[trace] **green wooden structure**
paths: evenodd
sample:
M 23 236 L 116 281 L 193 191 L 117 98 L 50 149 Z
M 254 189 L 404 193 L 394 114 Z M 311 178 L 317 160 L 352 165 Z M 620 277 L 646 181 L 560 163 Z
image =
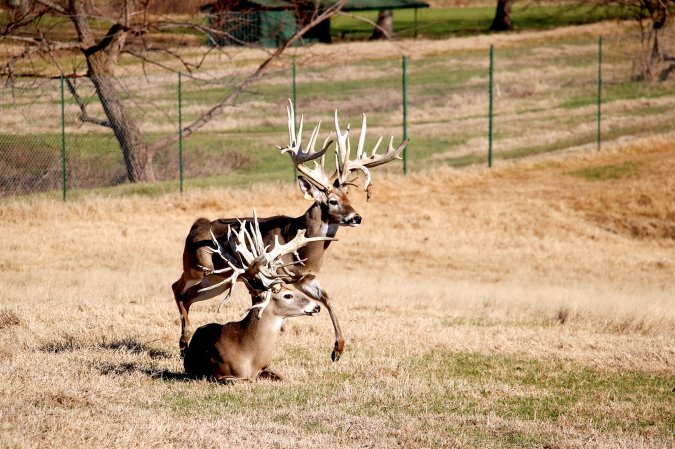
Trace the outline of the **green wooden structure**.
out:
M 311 17 L 316 6 L 315 1 L 301 0 L 230 0 L 211 3 L 202 7 L 201 11 L 208 13 L 209 27 L 214 30 L 209 36 L 209 44 L 217 46 L 256 44 L 265 47 L 276 47 L 290 38 L 306 20 Z M 348 0 L 341 11 L 352 12 L 370 10 L 384 10 L 429 8 L 429 4 L 419 0 Z M 304 35 L 297 45 L 319 42 L 330 42 L 330 22 L 328 18 Z M 339 0 L 319 0 L 321 9 L 327 8 L 335 4 Z

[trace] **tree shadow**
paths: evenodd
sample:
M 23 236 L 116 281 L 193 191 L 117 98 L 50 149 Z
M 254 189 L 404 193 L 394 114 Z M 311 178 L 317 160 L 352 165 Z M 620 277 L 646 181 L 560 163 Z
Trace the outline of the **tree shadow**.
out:
M 104 335 L 98 343 L 84 342 L 80 341 L 73 336 L 68 334 L 59 339 L 42 345 L 39 350 L 43 352 L 54 353 L 67 353 L 82 350 L 103 350 L 126 354 L 146 356 L 152 360 L 170 360 L 178 355 L 171 352 L 156 348 L 147 343 L 139 341 L 133 338 L 125 338 L 108 341 Z M 95 362 L 93 366 L 103 375 L 110 376 L 116 376 L 139 373 L 150 378 L 165 381 L 193 381 L 199 379 L 186 373 L 167 370 L 149 369 L 147 362 L 128 361 L 119 363 Z
M 184 372 L 177 372 L 165 369 L 164 370 L 150 369 L 137 363 L 119 363 L 117 364 L 104 364 L 98 367 L 101 374 L 104 375 L 116 376 L 137 373 L 139 373 L 150 378 L 165 381 L 194 381 L 199 379 Z

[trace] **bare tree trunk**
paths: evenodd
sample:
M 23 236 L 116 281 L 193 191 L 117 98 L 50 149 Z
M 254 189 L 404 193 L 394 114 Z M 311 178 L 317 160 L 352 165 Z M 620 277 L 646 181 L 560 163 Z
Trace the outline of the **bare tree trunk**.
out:
M 127 176 L 130 182 L 154 181 L 155 177 L 152 165 L 153 152 L 149 152 L 140 130 L 124 105 L 114 82 L 114 73 L 121 51 L 124 46 L 128 31 L 128 18 L 134 14 L 135 1 L 131 0 L 125 3 L 124 25 L 117 23 L 112 26 L 104 37 L 97 42 L 90 28 L 83 0 L 70 0 L 69 5 L 71 14 L 70 18 L 75 25 L 82 48 L 88 67 L 88 75 L 94 85 L 108 122 L 113 131 L 122 151 L 127 171 Z
M 120 146 L 125 164 L 129 182 L 155 181 L 155 176 L 152 164 L 152 155 L 149 151 L 140 130 L 122 102 L 113 77 L 103 76 L 104 77 L 90 76 L 110 126 Z
M 661 34 L 662 34 L 669 15 L 668 2 L 654 1 L 644 1 L 640 3 L 641 8 L 641 12 L 646 11 L 651 19 L 650 24 L 650 29 L 646 32 L 642 20 L 639 21 L 642 34 L 642 53 L 638 59 L 639 69 L 636 79 L 649 82 L 658 81 L 665 81 L 675 69 L 675 57 L 664 53 L 661 47 Z
M 370 38 L 371 40 L 384 39 L 388 39 L 392 38 L 394 34 L 393 29 L 393 10 L 389 9 L 385 9 L 379 11 L 377 19 L 376 26 Z
M 513 26 L 512 24 L 511 17 L 512 0 L 498 0 L 494 19 L 490 27 L 490 30 L 495 31 L 507 31 L 512 30 Z

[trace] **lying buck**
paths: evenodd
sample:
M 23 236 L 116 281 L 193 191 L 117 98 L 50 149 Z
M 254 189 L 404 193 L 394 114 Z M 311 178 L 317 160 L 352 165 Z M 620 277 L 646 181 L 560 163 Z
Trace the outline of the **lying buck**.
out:
M 216 247 L 208 249 L 217 254 L 228 267 L 219 272 L 225 277 L 222 286 L 231 290 L 237 279 L 242 279 L 252 293 L 255 303 L 243 320 L 225 324 L 211 323 L 197 329 L 185 352 L 184 365 L 186 372 L 192 377 L 206 377 L 223 383 L 239 379 L 254 380 L 260 377 L 281 380 L 280 376 L 269 368 L 275 345 L 284 318 L 306 315 L 316 315 L 320 310 L 320 306 L 308 296 L 291 286 L 285 285 L 276 270 L 288 266 L 281 261 L 284 255 L 295 253 L 302 247 L 313 242 L 328 240 L 324 237 L 306 238 L 304 230 L 299 230 L 294 238 L 283 246 L 277 241 L 272 249 L 264 245 L 255 214 L 249 230 L 245 221 L 230 236 L 229 242 L 230 248 L 238 258 L 233 259 L 231 253 L 226 251 L 214 236 L 211 240 Z
M 366 118 L 364 113 L 355 159 L 351 161 L 351 151 L 349 139 L 349 125 L 343 134 L 340 129 L 336 110 L 335 115 L 335 126 L 337 134 L 337 144 L 335 152 L 336 168 L 332 176 L 327 176 L 324 167 L 325 155 L 332 141 L 327 137 L 320 151 L 314 150 L 321 123 L 314 128 L 307 146 L 303 149 L 301 145 L 303 118 L 300 119 L 299 131 L 296 136 L 294 109 L 291 103 L 287 109 L 288 115 L 289 145 L 280 149 L 282 154 L 288 152 L 299 174 L 298 183 L 305 196 L 314 200 L 314 204 L 300 217 L 276 216 L 260 219 L 260 229 L 264 243 L 269 244 L 277 237 L 281 243 L 288 242 L 301 229 L 305 229 L 309 237 L 334 237 L 339 226 L 357 227 L 363 220 L 350 204 L 347 188 L 356 178 L 348 179 L 350 175 L 360 171 L 365 177 L 364 188 L 369 198 L 372 181 L 369 169 L 398 158 L 407 143 L 407 139 L 394 149 L 392 136 L 387 150 L 383 155 L 376 152 L 382 140 L 381 136 L 370 155 L 364 152 L 366 129 Z M 228 240 L 228 231 L 238 226 L 240 218 L 223 218 L 212 221 L 200 217 L 193 225 L 186 239 L 183 256 L 183 275 L 171 286 L 181 317 L 181 332 L 180 345 L 182 353 L 190 337 L 189 307 L 195 302 L 212 298 L 222 293 L 226 289 L 215 287 L 205 291 L 223 280 L 217 271 L 223 268 L 223 261 L 213 260 L 207 247 L 211 243 L 210 234 L 214 233 L 219 243 Z M 335 343 L 331 359 L 337 362 L 344 348 L 344 338 L 330 298 L 314 276 L 320 270 L 325 252 L 330 245 L 330 241 L 310 243 L 299 250 L 298 257 L 304 262 L 287 268 L 288 281 L 301 291 L 325 306 L 331 318 L 335 333 Z M 286 264 L 294 259 L 290 254 L 284 257 Z M 314 162 L 314 168 L 306 167 L 305 162 Z

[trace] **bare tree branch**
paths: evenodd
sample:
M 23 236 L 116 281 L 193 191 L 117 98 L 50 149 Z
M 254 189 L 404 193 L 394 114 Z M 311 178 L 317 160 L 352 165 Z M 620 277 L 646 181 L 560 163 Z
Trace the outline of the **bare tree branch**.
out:
M 38 4 L 42 5 L 50 10 L 54 13 L 57 13 L 64 16 L 68 16 L 69 12 L 58 4 L 50 1 L 44 0 L 34 0 L 36 4 Z
M 80 56 L 72 71 L 77 73 L 81 63 L 86 62 L 87 68 L 86 76 L 92 81 L 106 119 L 90 116 L 85 100 L 79 96 L 75 83 L 67 79 L 68 88 L 80 110 L 80 120 L 111 128 L 120 146 L 126 167 L 128 179 L 133 182 L 154 180 L 153 159 L 155 154 L 178 140 L 178 135 L 172 134 L 148 146 L 135 118 L 129 111 L 115 76 L 120 56 L 124 53 L 140 59 L 144 74 L 148 63 L 166 70 L 176 71 L 176 66 L 152 55 L 170 55 L 172 61 L 179 61 L 183 70 L 191 73 L 202 65 L 206 58 L 215 48 L 203 49 L 201 58 L 196 62 L 178 52 L 160 45 L 154 46 L 147 37 L 148 33 L 178 28 L 195 30 L 205 34 L 227 37 L 231 43 L 237 39 L 221 29 L 205 27 L 197 20 L 187 20 L 182 24 L 174 18 L 150 19 L 148 12 L 148 0 L 124 0 L 122 9 L 112 17 L 104 3 L 87 0 L 33 0 L 30 14 L 16 15 L 13 23 L 11 19 L 0 37 L 15 46 L 8 62 L 1 62 L 0 73 L 12 78 L 19 63 L 31 70 L 21 76 L 39 76 L 44 71 L 34 64 L 37 60 L 34 55 L 46 61 L 62 75 L 66 72 L 61 51 L 76 50 Z M 317 6 L 311 16 L 304 16 L 293 36 L 276 49 L 268 51 L 267 56 L 251 75 L 241 81 L 233 82 L 229 92 L 214 103 L 211 108 L 183 129 L 183 136 L 188 137 L 208 123 L 226 107 L 234 104 L 239 96 L 264 75 L 274 60 L 312 28 L 340 10 L 347 0 L 340 0 L 320 13 Z M 65 19 L 71 24 L 77 36 L 54 42 L 52 36 L 63 36 L 63 21 L 45 21 L 44 27 L 36 19 L 45 14 Z M 101 38 L 98 23 L 108 23 L 107 33 Z M 25 31 L 22 36 L 14 36 L 21 27 Z M 23 50 L 17 44 L 25 46 Z M 70 74 L 75 77 L 82 75 Z
M 83 122 L 87 122 L 110 128 L 111 126 L 109 122 L 105 120 L 90 116 L 87 112 L 86 105 L 82 100 L 77 91 L 75 86 L 70 78 L 65 78 L 65 80 L 67 87 L 77 104 L 80 109 L 79 119 Z
M 286 49 L 299 39 L 309 30 L 322 21 L 340 11 L 346 2 L 346 0 L 341 0 L 316 16 L 273 52 L 259 65 L 255 72 L 237 85 L 225 96 L 218 101 L 215 105 L 189 125 L 184 127 L 182 131 L 183 138 L 188 137 L 211 121 L 216 114 L 226 107 L 234 104 L 241 93 L 245 91 L 247 87 L 262 77 L 271 62 L 278 58 Z M 161 139 L 148 147 L 148 152 L 154 153 L 178 141 L 179 135 L 173 134 Z

